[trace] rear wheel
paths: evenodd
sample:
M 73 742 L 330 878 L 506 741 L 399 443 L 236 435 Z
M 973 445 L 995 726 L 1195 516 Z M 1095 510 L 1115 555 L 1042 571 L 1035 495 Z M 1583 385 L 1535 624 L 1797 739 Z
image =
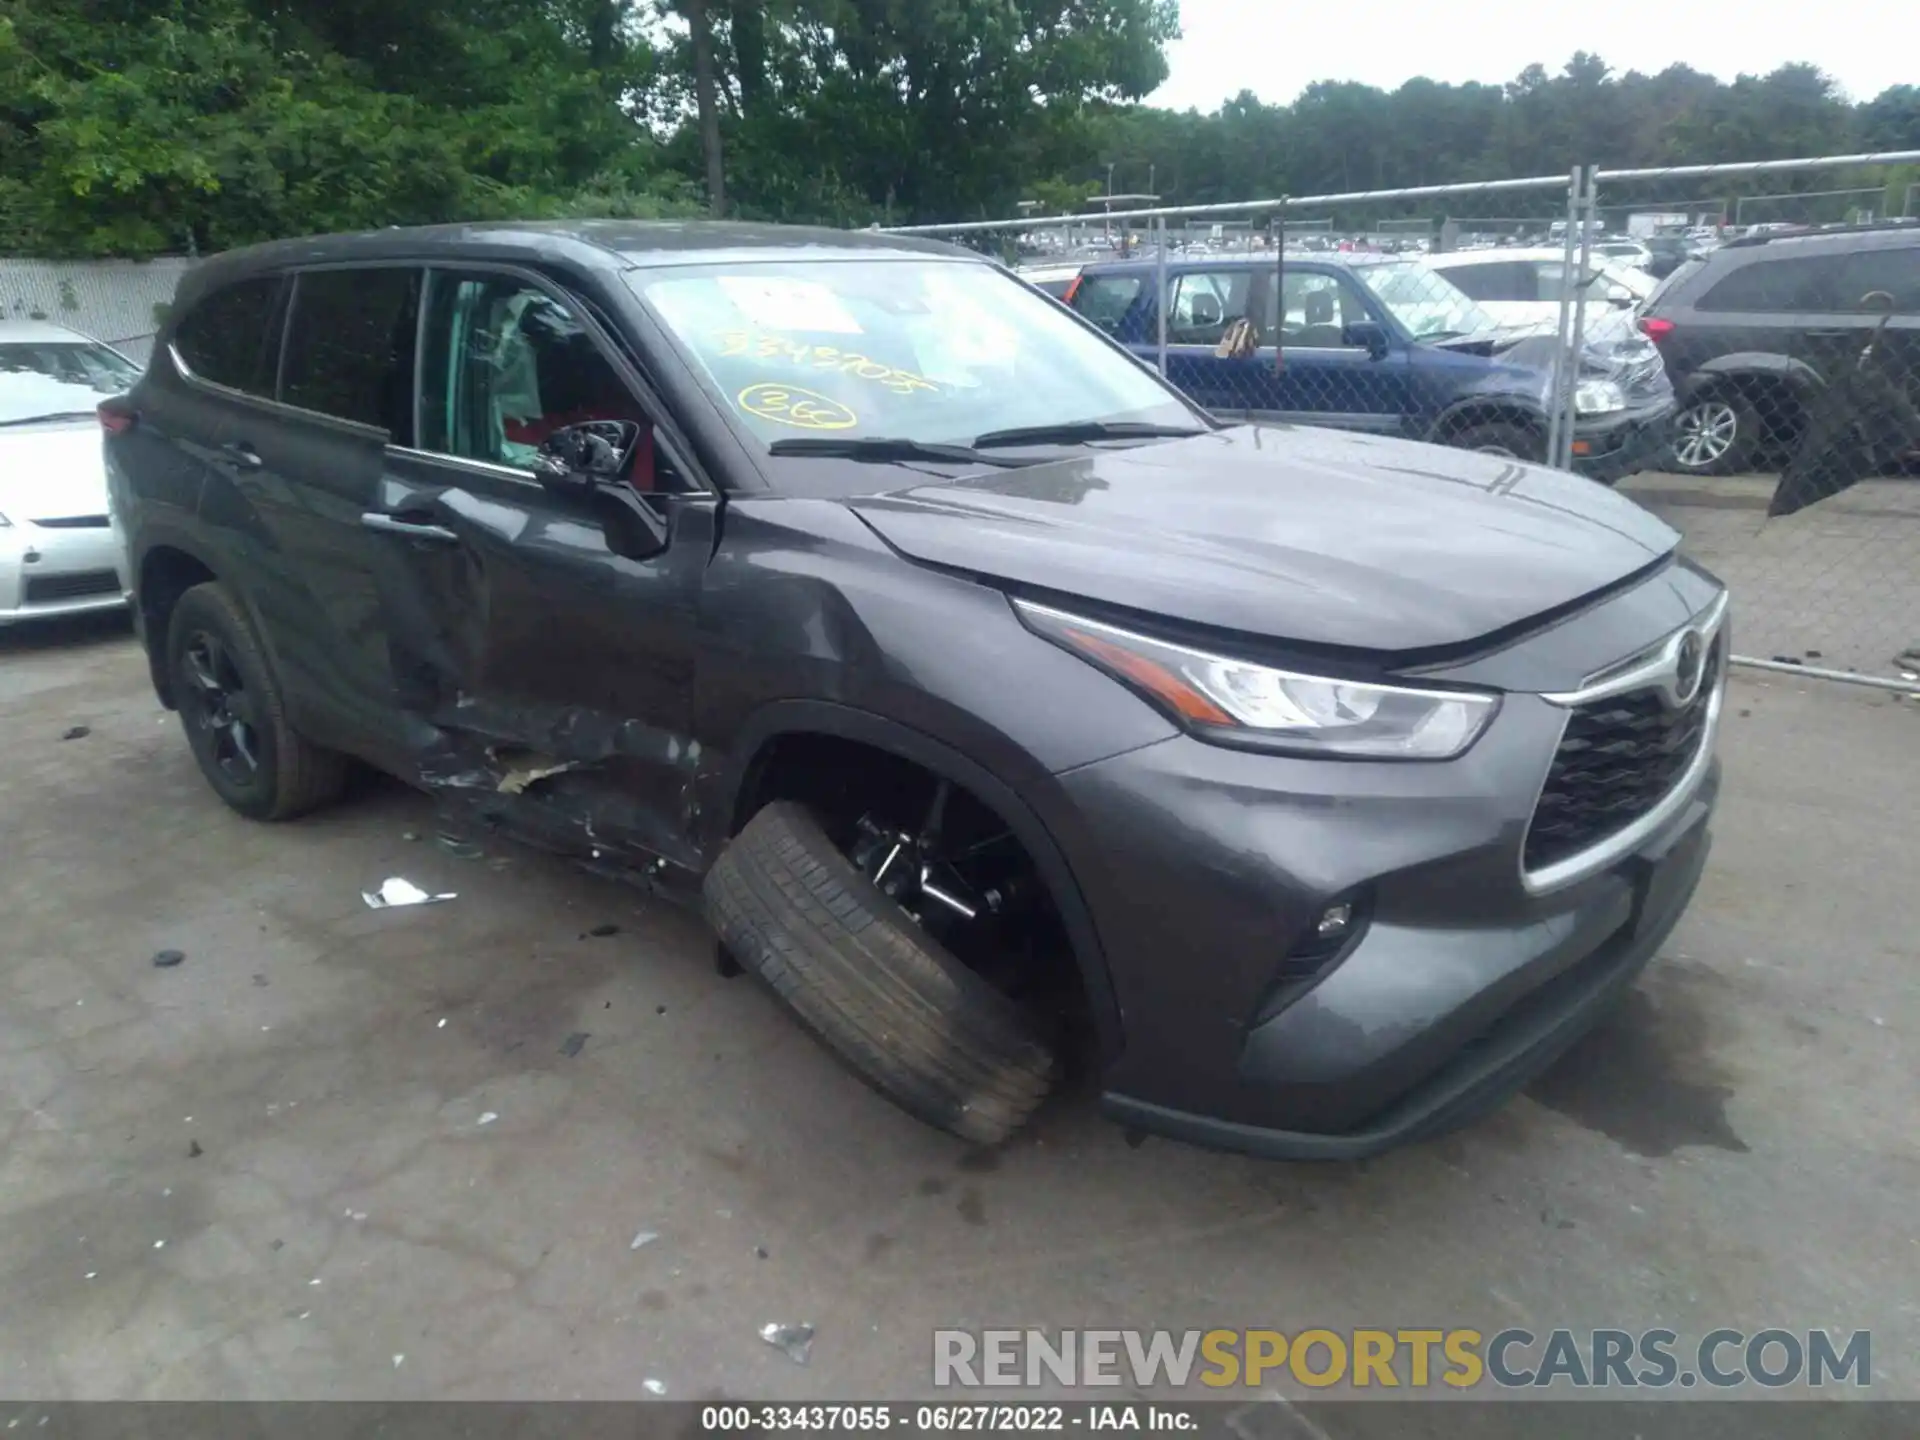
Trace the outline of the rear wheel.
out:
M 1454 447 L 1491 455 L 1537 463 L 1545 460 L 1545 445 L 1538 433 L 1520 425 L 1496 422 L 1466 426 L 1451 434 L 1445 442 Z
M 1056 1060 L 1037 1013 L 962 961 L 936 936 L 930 909 L 974 920 L 1008 902 L 998 889 L 976 889 L 913 834 L 890 832 L 863 819 L 846 854 L 808 807 L 777 800 L 752 817 L 711 870 L 703 887 L 707 913 L 728 952 L 764 979 L 800 1020 L 861 1078 L 920 1119 L 979 1144 L 997 1143 L 1016 1131 L 1051 1089 Z M 942 786 L 927 828 L 936 832 L 946 790 Z
M 346 779 L 347 759 L 309 744 L 288 726 L 281 691 L 248 620 L 228 592 L 215 582 L 187 589 L 173 609 L 168 631 L 167 654 L 171 687 L 189 743 L 206 780 L 227 805 L 252 819 L 277 820 L 295 817 L 336 797 Z
M 1760 420 L 1748 400 L 1732 392 L 1705 395 L 1679 411 L 1675 416 L 1672 460 L 1676 472 L 1694 475 L 1723 475 L 1747 469 L 1760 440 Z

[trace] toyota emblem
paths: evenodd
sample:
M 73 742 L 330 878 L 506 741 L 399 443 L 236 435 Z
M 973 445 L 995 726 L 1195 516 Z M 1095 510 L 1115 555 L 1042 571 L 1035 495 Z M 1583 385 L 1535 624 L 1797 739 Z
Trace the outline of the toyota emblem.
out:
M 1689 704 L 1698 693 L 1703 675 L 1705 645 L 1701 632 L 1690 630 L 1682 636 L 1675 658 L 1673 689 L 1676 704 L 1683 706 Z

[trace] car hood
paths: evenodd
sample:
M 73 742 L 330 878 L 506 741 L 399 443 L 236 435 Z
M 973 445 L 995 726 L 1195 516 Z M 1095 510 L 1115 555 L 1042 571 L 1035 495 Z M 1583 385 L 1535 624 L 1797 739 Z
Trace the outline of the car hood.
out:
M 0 513 L 12 519 L 41 520 L 108 513 L 100 428 L 93 419 L 0 429 Z
M 1186 440 L 1075 454 L 1069 459 L 849 501 L 883 540 L 911 559 L 1197 624 L 1309 644 L 1401 653 L 1460 646 L 1591 595 L 1669 554 L 1679 537 L 1650 513 L 1591 481 L 1499 457 L 1383 438 L 1296 426 L 1249 425 Z

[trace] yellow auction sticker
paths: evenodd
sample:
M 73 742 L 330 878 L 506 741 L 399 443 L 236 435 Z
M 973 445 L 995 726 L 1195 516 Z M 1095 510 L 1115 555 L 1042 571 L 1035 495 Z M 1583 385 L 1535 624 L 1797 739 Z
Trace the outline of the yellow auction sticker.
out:
M 738 392 L 736 403 L 743 412 L 777 423 L 808 430 L 844 430 L 858 424 L 858 417 L 850 408 L 824 395 L 798 387 L 774 383 L 757 383 Z

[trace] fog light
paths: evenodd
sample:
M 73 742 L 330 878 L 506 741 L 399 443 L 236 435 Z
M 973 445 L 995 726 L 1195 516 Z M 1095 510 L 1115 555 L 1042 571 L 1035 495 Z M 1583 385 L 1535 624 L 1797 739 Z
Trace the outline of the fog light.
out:
M 1324 910 L 1316 923 L 1315 930 L 1316 935 L 1323 938 L 1330 938 L 1345 934 L 1352 922 L 1353 908 L 1351 902 L 1343 902 L 1330 906 Z

